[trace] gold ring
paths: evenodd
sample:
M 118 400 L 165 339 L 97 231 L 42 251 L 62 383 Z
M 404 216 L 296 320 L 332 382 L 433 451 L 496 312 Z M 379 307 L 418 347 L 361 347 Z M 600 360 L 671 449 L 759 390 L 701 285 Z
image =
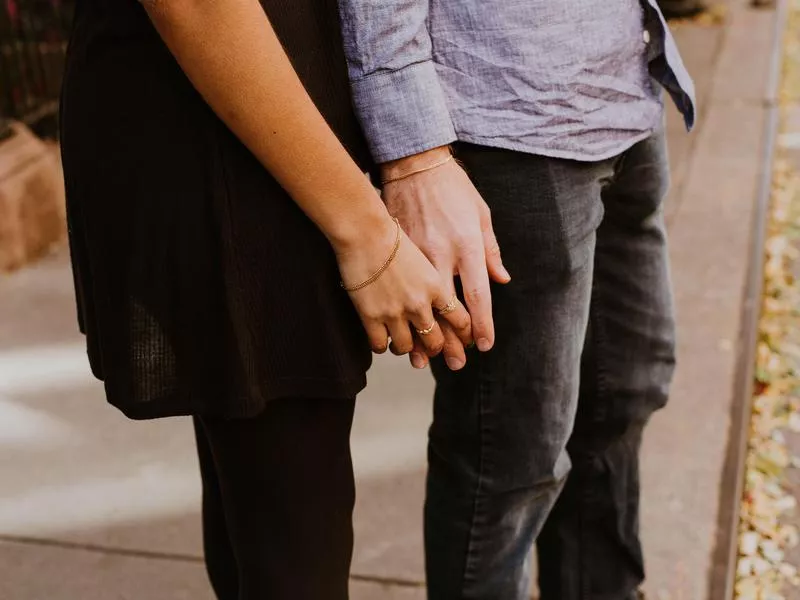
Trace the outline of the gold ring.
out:
M 428 327 L 424 329 L 420 330 L 416 330 L 418 334 L 423 335 L 429 335 L 434 329 L 436 325 L 436 321 L 434 320 L 432 324 Z
M 446 306 L 438 310 L 440 315 L 444 315 L 454 311 L 457 307 L 458 300 L 456 295 L 454 294 L 446 305 Z

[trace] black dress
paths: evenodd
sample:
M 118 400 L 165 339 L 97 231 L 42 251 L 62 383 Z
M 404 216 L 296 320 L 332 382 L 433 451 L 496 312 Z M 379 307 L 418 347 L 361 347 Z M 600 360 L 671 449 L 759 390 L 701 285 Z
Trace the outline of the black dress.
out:
M 130 417 L 140 419 L 187 414 L 241 417 L 257 414 L 269 400 L 279 397 L 351 398 L 363 388 L 371 357 L 364 330 L 346 294 L 341 290 L 335 256 L 325 238 L 268 173 L 207 106 L 177 65 L 136 0 L 78 0 L 62 95 L 61 136 L 67 194 L 69 235 L 81 330 L 86 334 L 92 371 L 104 381 L 108 400 Z M 266 0 L 262 3 L 312 98 L 359 164 L 369 169 L 368 154 L 351 107 L 335 0 Z

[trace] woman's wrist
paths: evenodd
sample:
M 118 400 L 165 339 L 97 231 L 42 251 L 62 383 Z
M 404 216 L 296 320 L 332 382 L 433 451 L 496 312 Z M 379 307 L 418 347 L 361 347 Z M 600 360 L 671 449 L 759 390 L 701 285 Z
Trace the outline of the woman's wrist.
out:
M 365 248 L 385 245 L 387 239 L 392 236 L 396 226 L 394 221 L 376 194 L 374 204 L 345 218 L 340 215 L 335 224 L 328 228 L 325 234 L 337 255 L 341 256 L 350 254 L 356 251 L 364 251 Z
M 358 220 L 352 222 L 356 227 L 344 227 L 337 240 L 331 242 L 337 257 L 343 287 L 350 292 L 356 291 L 375 281 L 390 265 L 399 249 L 403 234 L 399 224 L 381 204 L 381 211 L 358 214 Z

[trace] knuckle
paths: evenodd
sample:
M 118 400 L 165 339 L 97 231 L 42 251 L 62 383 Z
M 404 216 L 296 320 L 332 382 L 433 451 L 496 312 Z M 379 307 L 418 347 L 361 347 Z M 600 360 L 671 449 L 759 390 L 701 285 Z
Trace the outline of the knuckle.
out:
M 376 323 L 382 323 L 383 321 L 385 310 L 384 306 L 380 305 L 371 305 L 362 309 L 362 313 L 367 320 Z
M 445 319 L 441 322 L 441 327 L 445 343 L 457 343 L 458 341 L 457 329 L 452 321 L 454 317 L 451 313 L 447 315 L 445 315 Z
M 430 260 L 435 262 L 443 258 L 447 255 L 447 250 L 446 246 L 441 239 L 438 238 L 425 243 L 425 254 Z
M 453 243 L 458 250 L 461 255 L 469 254 L 475 250 L 475 241 L 473 237 L 465 234 L 459 234 L 454 238 Z
M 468 263 L 473 262 L 477 264 L 484 262 L 485 250 L 482 238 L 478 243 L 472 243 L 460 249 L 460 258 L 463 263 Z
M 483 337 L 487 337 L 489 332 L 485 324 L 482 323 L 478 324 L 473 324 L 472 328 L 469 333 L 470 333 L 469 337 L 472 341 L 476 341 Z
M 446 287 L 443 285 L 441 276 L 437 274 L 437 276 L 432 277 L 428 283 L 428 296 L 427 300 L 431 307 L 436 299 L 444 299 L 445 304 L 449 301 L 450 295 Z
M 468 330 L 472 324 L 472 320 L 469 315 L 465 312 L 461 314 L 454 317 L 455 321 L 453 326 L 460 331 Z
M 441 353 L 445 346 L 443 341 L 439 341 L 432 344 L 429 348 L 429 353 L 431 356 L 435 356 Z
M 463 348 L 463 344 L 459 338 L 456 337 L 451 339 L 446 340 L 444 344 L 443 351 L 448 355 L 456 354 Z
M 423 314 L 431 307 L 430 303 L 428 299 L 423 297 L 417 297 L 412 300 L 409 304 L 409 312 L 419 315 Z
M 472 330 L 473 334 L 477 336 L 486 334 L 488 327 L 487 322 L 483 319 L 473 318 L 472 323 Z
M 500 249 L 499 245 L 496 240 L 492 239 L 487 249 L 487 255 L 492 256 L 500 256 Z
M 474 287 L 468 289 L 464 291 L 464 295 L 467 302 L 478 302 L 483 299 L 484 294 L 482 289 L 478 287 Z
M 379 319 L 383 322 L 387 322 L 402 316 L 403 312 L 404 312 L 403 307 L 399 304 L 392 303 L 387 305 L 381 310 Z
M 370 322 L 374 324 L 382 323 L 383 317 L 380 310 L 369 310 L 364 312 L 364 317 Z
M 446 344 L 443 349 L 442 353 L 445 358 L 455 357 L 459 357 L 460 355 L 459 347 L 458 347 L 453 344 Z

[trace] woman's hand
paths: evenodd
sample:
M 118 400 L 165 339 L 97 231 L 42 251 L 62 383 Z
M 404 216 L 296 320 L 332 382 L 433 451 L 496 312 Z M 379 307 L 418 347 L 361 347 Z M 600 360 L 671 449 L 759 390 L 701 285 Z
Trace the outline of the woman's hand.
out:
M 378 271 L 390 255 L 399 236 L 399 245 L 395 256 L 376 280 L 360 289 L 348 291 L 365 327 L 373 351 L 380 353 L 386 351 L 391 337 L 391 350 L 396 355 L 408 354 L 414 347 L 412 326 L 428 355 L 435 356 L 443 349 L 444 337 L 436 319 L 447 320 L 465 345 L 472 341 L 470 316 L 464 306 L 450 294 L 450 287 L 419 249 L 387 214 L 382 226 L 362 235 L 360 240 L 344 249 L 335 248 L 344 286 L 351 288 L 367 280 Z M 414 362 L 414 367 L 425 367 L 425 360 Z M 448 306 L 444 314 L 439 311 Z

